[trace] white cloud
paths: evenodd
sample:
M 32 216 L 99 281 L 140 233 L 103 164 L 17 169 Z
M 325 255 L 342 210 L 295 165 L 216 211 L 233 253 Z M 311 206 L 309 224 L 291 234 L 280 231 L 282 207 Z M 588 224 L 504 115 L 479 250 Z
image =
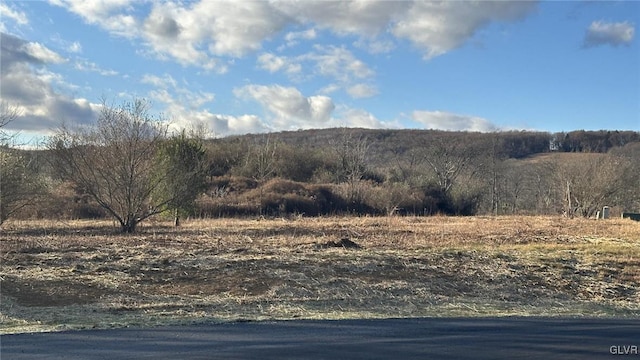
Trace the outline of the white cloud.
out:
M 168 101 L 164 112 L 169 120 L 171 130 L 178 131 L 185 129 L 194 129 L 203 128 L 213 133 L 214 136 L 225 136 L 252 133 L 265 132 L 270 130 L 258 116 L 254 115 L 246 115 L 237 116 L 213 113 L 207 109 L 199 109 L 189 108 L 178 102 L 172 100 L 163 93 L 160 98 L 156 92 L 155 94 L 151 94 L 153 99 L 157 100 L 161 98 Z
M 199 45 L 204 38 L 204 32 L 200 33 L 199 28 L 200 24 L 194 23 L 187 17 L 191 16 L 187 9 L 182 9 L 171 3 L 156 3 L 152 11 L 145 21 L 143 26 L 142 35 L 151 53 L 156 55 L 164 60 L 171 59 L 175 60 L 181 64 L 198 66 L 208 70 L 216 69 L 219 73 L 227 70 L 223 67 L 217 59 L 211 57 L 209 53 Z M 184 26 L 179 24 L 177 18 L 180 17 L 185 24 L 190 24 Z
M 287 47 L 291 47 L 297 45 L 300 40 L 314 40 L 317 36 L 316 30 L 313 28 L 304 31 L 294 32 L 288 32 L 284 37 Z
M 322 89 L 321 92 L 326 94 L 342 88 L 351 96 L 355 98 L 369 97 L 378 93 L 373 85 L 367 85 L 360 82 L 371 78 L 376 74 L 366 63 L 356 58 L 351 51 L 343 47 L 315 45 L 312 52 L 299 56 L 295 60 L 299 62 L 308 62 L 312 63 L 313 74 L 335 79 L 337 81 L 329 85 Z
M 379 120 L 372 114 L 362 109 L 344 108 L 340 110 L 340 118 L 334 120 L 335 126 L 342 126 L 364 128 L 371 128 L 375 129 L 386 128 L 393 128 L 398 127 L 397 124 L 384 122 Z
M 155 75 L 145 74 L 140 82 L 157 87 L 150 92 L 151 97 L 167 105 L 169 109 L 173 108 L 180 109 L 187 109 L 196 110 L 215 100 L 215 94 L 207 92 L 201 91 L 196 92 L 189 89 L 189 84 L 185 82 L 182 87 L 171 75 L 167 74 L 161 77 Z
M 255 133 L 259 133 L 271 131 L 272 129 L 267 126 L 258 116 L 245 114 L 240 116 L 222 115 L 216 114 L 218 115 L 214 115 L 215 121 L 227 128 L 225 135 Z
M 410 2 L 406 1 L 371 1 L 365 0 L 343 1 L 285 1 L 275 2 L 278 8 L 294 19 L 301 23 L 315 23 L 318 27 L 326 28 L 340 35 L 352 34 L 372 37 L 385 30 L 391 20 L 402 12 L 408 9 Z
M 160 76 L 149 74 L 145 74 L 140 81 L 144 84 L 152 85 L 155 88 L 149 91 L 149 98 L 155 102 L 163 105 L 162 111 L 170 120 L 171 126 L 174 130 L 189 129 L 203 127 L 219 135 L 242 132 L 242 129 L 237 128 L 238 121 L 236 117 L 214 114 L 204 107 L 215 100 L 215 94 L 202 91 L 193 91 L 189 89 L 189 84 L 185 82 L 180 83 L 174 79 L 171 75 L 167 74 Z
M 88 23 L 97 25 L 113 34 L 142 41 L 148 53 L 164 60 L 174 60 L 183 65 L 195 66 L 219 72 L 227 72 L 227 67 L 220 57 L 241 57 L 261 50 L 263 42 L 281 36 L 287 47 L 317 38 L 317 28 L 326 29 L 338 35 L 357 36 L 356 45 L 374 53 L 390 52 L 395 45 L 391 36 L 409 40 L 430 58 L 443 54 L 462 45 L 479 29 L 494 21 L 514 21 L 526 16 L 534 7 L 534 3 L 519 1 L 481 1 L 471 2 L 449 1 L 371 1 L 367 0 L 337 1 L 310 0 L 306 1 L 275 0 L 269 1 L 242 1 L 228 0 L 184 2 L 176 0 L 146 3 L 134 0 L 49 0 L 54 4 L 64 7 L 83 18 Z M 293 26 L 307 29 L 282 34 L 284 29 Z M 342 48 L 334 48 L 335 53 Z
M 372 54 L 376 54 L 389 53 L 395 48 L 395 44 L 389 39 L 367 38 L 365 39 L 360 39 L 354 42 L 354 46 L 365 50 Z
M 261 68 L 268 71 L 272 73 L 276 72 L 284 68 L 287 62 L 286 58 L 277 56 L 273 54 L 269 53 L 264 53 L 258 57 L 258 63 Z
M 318 95 L 305 97 L 300 91 L 293 87 L 285 87 L 277 85 L 268 86 L 260 85 L 247 85 L 240 88 L 234 89 L 234 94 L 238 97 L 246 99 L 252 99 L 256 101 L 272 115 L 272 120 L 276 129 L 291 129 L 321 127 L 328 121 L 335 107 L 332 100 L 328 96 Z
M 238 116 L 214 113 L 209 110 L 206 105 L 214 101 L 216 96 L 212 93 L 192 91 L 189 83 L 185 81 L 178 81 L 168 74 L 164 74 L 160 76 L 152 74 L 144 74 L 140 82 L 155 87 L 149 91 L 148 96 L 154 104 L 159 105 L 163 115 L 169 120 L 170 130 L 179 131 L 183 129 L 205 129 L 216 136 L 223 136 L 271 131 L 270 127 L 266 125 L 262 119 L 256 115 L 246 114 Z
M 141 80 L 142 83 L 153 85 L 157 87 L 166 88 L 171 87 L 173 88 L 177 87 L 177 83 L 171 75 L 167 74 L 161 77 L 156 75 L 148 74 L 144 74 Z
M 376 87 L 371 85 L 365 84 L 356 84 L 347 88 L 347 93 L 353 98 L 365 98 L 374 96 L 378 94 L 378 91 Z
M 133 15 L 125 13 L 133 11 L 133 6 L 138 2 L 135 0 L 94 0 L 90 1 L 82 0 L 49 0 L 52 4 L 63 7 L 83 18 L 87 23 L 96 24 L 114 34 L 129 38 L 134 38 L 139 35 L 138 29 L 140 24 Z
M 250 52 L 255 52 L 261 48 L 262 41 L 276 34 L 286 25 L 287 19 L 278 11 L 265 2 L 260 1 L 250 2 L 224 1 L 203 1 L 186 6 L 171 2 L 155 3 L 151 12 L 144 22 L 143 36 L 154 52 L 160 55 L 168 55 L 183 64 L 199 66 L 208 69 L 226 70 L 215 57 L 225 56 L 240 57 Z
M 72 53 L 81 53 L 82 51 L 82 47 L 80 43 L 76 41 L 76 42 L 71 43 L 68 47 L 67 51 L 71 52 Z
M 331 83 L 324 87 L 319 90 L 318 93 L 327 95 L 335 92 L 341 89 L 341 86 L 337 85 L 339 84 Z
M 634 24 L 628 22 L 608 23 L 601 21 L 593 21 L 590 25 L 585 35 L 583 46 L 586 47 L 593 47 L 603 45 L 619 46 L 620 45 L 629 45 L 633 40 L 635 32 Z
M 78 54 L 82 53 L 82 45 L 77 41 L 72 42 L 64 39 L 57 33 L 53 33 L 49 39 L 51 44 L 56 46 L 57 48 L 62 49 L 67 53 L 74 54 Z
M 265 53 L 258 56 L 257 62 L 259 67 L 272 73 L 280 71 L 285 71 L 287 74 L 292 75 L 299 74 L 302 69 L 301 63 L 297 63 L 293 60 L 289 58 L 275 55 L 271 53 Z
M 414 111 L 411 116 L 413 120 L 422 124 L 427 129 L 433 129 L 453 131 L 491 132 L 499 130 L 499 128 L 487 120 L 483 118 L 473 116 L 456 114 L 447 112 L 437 111 Z
M 169 118 L 172 130 L 190 129 L 203 127 L 211 131 L 217 136 L 222 136 L 236 134 L 242 134 L 268 131 L 269 129 L 258 116 L 248 114 L 237 116 L 213 113 L 203 106 L 215 100 L 215 95 L 207 92 L 195 92 L 189 89 L 189 83 L 181 84 L 168 74 L 161 76 L 147 74 L 141 79 L 142 83 L 151 85 L 156 88 L 149 92 L 150 99 L 164 106 L 163 113 Z
M 109 69 L 103 69 L 95 63 L 85 60 L 78 60 L 75 64 L 75 68 L 80 71 L 95 72 L 103 76 L 115 76 L 119 74 L 117 71 Z
M 278 11 L 263 1 L 249 2 L 240 2 L 234 1 L 226 2 L 216 1 L 218 2 L 204 1 L 194 7 L 193 16 L 204 17 L 209 30 L 204 36 L 213 42 L 208 47 L 215 55 L 224 55 L 241 56 L 250 51 L 255 51 L 260 49 L 263 40 L 276 34 L 285 26 L 287 19 Z
M 36 59 L 44 63 L 56 63 L 54 64 L 62 63 L 66 61 L 63 57 L 39 43 L 31 42 L 23 44 L 23 48 L 26 53 Z
M 348 94 L 354 98 L 369 97 L 375 95 L 377 91 L 374 86 L 360 83 L 360 81 L 373 77 L 375 73 L 368 65 L 354 56 L 352 52 L 344 47 L 315 45 L 312 52 L 293 57 L 280 56 L 269 53 L 260 54 L 257 59 L 258 67 L 272 73 L 283 71 L 293 80 L 298 80 L 315 76 L 329 77 L 337 81 L 325 87 L 320 92 L 326 94 L 344 88 Z M 302 71 L 303 66 L 312 70 Z
M 1 18 L 9 18 L 15 22 L 19 25 L 28 25 L 29 21 L 25 13 L 21 11 L 12 8 L 3 2 L 0 5 L 0 30 L 4 31 L 4 23 Z
M 191 65 L 223 73 L 227 67 L 216 57 L 223 56 L 242 56 L 248 52 L 260 49 L 262 41 L 281 30 L 286 23 L 284 16 L 265 2 L 209 1 L 194 2 L 185 4 L 179 1 L 152 2 L 150 14 L 142 15 L 140 11 L 146 3 L 134 0 L 49 0 L 53 4 L 61 6 L 78 15 L 88 23 L 97 25 L 113 34 L 134 40 L 140 39 L 147 48 L 147 52 L 164 60 L 174 60 L 183 65 Z
M 481 28 L 494 21 L 515 21 L 523 18 L 533 10 L 535 3 L 523 1 L 476 1 L 472 2 L 462 1 L 418 1 L 413 3 L 411 9 L 398 20 L 392 27 L 392 33 L 399 38 L 407 38 L 416 46 L 425 52 L 424 59 L 429 59 L 443 54 L 459 47 L 470 38 Z
M 364 62 L 356 58 L 351 51 L 343 47 L 331 46 L 326 46 L 316 45 L 314 47 L 315 51 L 305 55 L 301 56 L 301 60 L 310 60 L 314 61 L 316 70 L 319 74 L 332 77 L 343 82 L 348 82 L 355 78 L 360 79 L 371 77 L 375 74 Z
M 387 122 L 379 120 L 372 114 L 362 109 L 356 109 L 343 105 L 336 106 L 329 97 L 319 95 L 306 97 L 301 92 L 295 88 L 276 85 L 269 86 L 257 85 L 248 85 L 234 90 L 235 95 L 241 98 L 255 100 L 268 112 L 270 121 L 268 126 L 264 126 L 264 129 L 275 130 L 290 130 L 316 128 L 345 127 L 380 128 L 396 128 L 400 125 L 395 122 Z

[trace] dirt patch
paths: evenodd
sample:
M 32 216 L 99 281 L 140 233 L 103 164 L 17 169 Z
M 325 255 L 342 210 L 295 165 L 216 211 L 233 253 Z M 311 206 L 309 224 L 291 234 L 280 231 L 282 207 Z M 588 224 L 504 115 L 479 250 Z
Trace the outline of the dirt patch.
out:
M 353 249 L 361 249 L 362 247 L 357 243 L 353 241 L 348 238 L 343 238 L 338 241 L 330 241 L 320 244 L 316 244 L 315 248 L 320 249 L 334 248 Z
M 113 295 L 114 291 L 97 286 L 76 281 L 62 280 L 33 280 L 27 281 L 14 277 L 6 277 L 0 282 L 0 286 L 3 296 L 11 297 L 20 305 L 30 307 L 62 306 L 88 304 L 97 302 L 104 296 L 109 295 Z

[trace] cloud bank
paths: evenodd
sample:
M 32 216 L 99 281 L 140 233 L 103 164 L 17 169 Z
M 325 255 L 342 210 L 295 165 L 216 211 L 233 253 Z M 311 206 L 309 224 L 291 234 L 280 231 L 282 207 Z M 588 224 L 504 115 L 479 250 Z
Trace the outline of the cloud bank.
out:
M 491 132 L 501 130 L 496 126 L 484 118 L 466 115 L 463 115 L 440 111 L 414 111 L 411 116 L 413 120 L 421 124 L 427 129 L 454 131 L 488 132 Z
M 66 59 L 39 43 L 27 41 L 15 36 L 0 32 L 0 61 L 2 65 L 0 73 L 0 81 L 3 85 L 0 89 L 0 98 L 9 105 L 17 108 L 21 115 L 18 119 L 7 126 L 7 130 L 20 130 L 25 132 L 46 133 L 60 125 L 62 121 L 78 124 L 92 123 L 95 119 L 99 105 L 91 103 L 85 99 L 67 96 L 57 91 L 55 87 L 63 87 L 67 86 L 59 75 L 46 70 L 46 65 L 64 63 Z
M 335 1 L 313 0 L 302 1 L 284 0 L 261 1 L 205 0 L 185 3 L 178 1 L 154 2 L 148 15 L 135 12 L 143 4 L 133 0 L 96 1 L 74 0 L 54 0 L 51 2 L 78 15 L 87 23 L 97 25 L 115 35 L 133 39 L 141 39 L 152 54 L 162 58 L 167 57 L 184 64 L 222 72 L 227 71 L 227 65 L 219 58 L 238 57 L 261 50 L 263 42 L 279 37 L 283 38 L 285 47 L 295 46 L 299 40 L 315 39 L 318 35 L 314 27 L 342 36 L 354 36 L 361 39 L 361 44 L 368 43 L 372 52 L 387 51 L 393 47 L 388 38 L 377 39 L 381 36 L 410 41 L 428 59 L 442 55 L 461 46 L 479 30 L 494 22 L 517 22 L 534 11 L 536 3 L 531 1 L 476 1 L 472 2 L 452 1 Z M 307 30 L 282 33 L 289 26 L 304 26 Z

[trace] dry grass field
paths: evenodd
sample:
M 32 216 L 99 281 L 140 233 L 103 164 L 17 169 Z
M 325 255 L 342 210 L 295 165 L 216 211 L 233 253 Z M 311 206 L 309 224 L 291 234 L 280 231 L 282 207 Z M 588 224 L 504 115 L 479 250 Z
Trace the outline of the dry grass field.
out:
M 267 219 L 223 219 L 188 222 L 177 230 L 162 222 L 143 224 L 138 234 L 120 235 L 112 222 L 15 222 L 7 224 L 0 237 L 0 333 L 204 322 L 305 318 L 326 319 L 437 316 L 538 316 L 607 316 L 640 317 L 640 222 L 618 219 L 602 221 L 551 217 L 350 217 Z

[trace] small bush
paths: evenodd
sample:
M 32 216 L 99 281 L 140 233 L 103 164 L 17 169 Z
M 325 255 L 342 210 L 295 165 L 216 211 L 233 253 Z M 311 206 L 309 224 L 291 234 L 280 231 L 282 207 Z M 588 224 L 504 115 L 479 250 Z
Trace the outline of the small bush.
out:
M 368 169 L 363 173 L 362 178 L 363 181 L 371 182 L 377 184 L 383 184 L 385 181 L 385 176 L 379 172 L 369 169 Z
M 424 215 L 447 214 L 452 214 L 451 202 L 449 196 L 440 188 L 432 184 L 428 184 L 423 188 L 423 192 L 424 196 L 423 199 L 422 204 Z
M 450 197 L 450 202 L 452 211 L 451 215 L 455 215 L 468 216 L 475 215 L 478 211 L 481 202 L 482 196 L 481 192 L 476 188 L 470 185 L 470 186 L 464 188 L 453 192 Z
M 467 189 L 455 191 L 450 193 L 446 193 L 440 188 L 431 183 L 424 188 L 424 197 L 423 201 L 424 213 L 426 215 L 444 214 L 447 215 L 460 215 L 467 216 L 476 214 L 481 198 L 481 193 L 475 189 Z
M 36 198 L 33 203 L 19 210 L 14 217 L 17 219 L 59 219 L 63 220 L 78 219 L 99 219 L 107 217 L 106 211 L 89 195 L 67 182 L 53 183 L 49 187 L 49 191 L 46 195 Z
M 239 177 L 215 179 L 211 184 L 225 189 L 225 196 L 219 196 L 210 191 L 196 202 L 196 216 L 205 217 L 266 215 L 273 216 L 284 216 L 296 213 L 312 216 L 344 214 L 365 215 L 433 215 L 437 214 L 456 215 L 471 215 L 476 213 L 480 199 L 479 192 L 468 189 L 447 194 L 432 183 L 420 189 L 415 189 L 406 184 L 396 183 L 385 183 L 379 184 L 373 181 L 358 181 L 353 183 L 331 184 L 308 184 L 280 178 L 272 179 L 260 186 L 250 179 Z
M 245 203 L 232 202 L 225 199 L 215 199 L 208 196 L 202 196 L 196 200 L 195 204 L 194 215 L 201 218 L 237 217 L 252 216 L 259 214 L 257 207 L 251 204 Z
M 346 212 L 348 211 L 347 201 L 336 192 L 335 186 L 323 184 L 321 185 L 314 185 L 310 187 L 312 194 L 312 198 L 318 207 L 319 214 L 336 214 Z
M 284 216 L 290 214 L 303 214 L 309 216 L 316 216 L 320 215 L 319 206 L 311 198 L 293 194 L 277 195 L 272 193 L 265 197 L 262 204 L 263 212 L 268 215 L 277 216 Z
M 398 215 L 419 214 L 422 210 L 422 196 L 419 192 L 412 189 L 407 184 L 394 184 L 386 183 L 382 185 L 370 186 L 366 193 L 365 202 L 378 211 L 389 215 L 400 214 Z
M 308 182 L 312 180 L 316 171 L 325 167 L 325 161 L 321 154 L 316 150 L 305 147 L 295 148 L 289 145 L 280 144 L 282 145 L 278 148 L 276 172 L 277 176 L 287 179 L 299 182 Z

